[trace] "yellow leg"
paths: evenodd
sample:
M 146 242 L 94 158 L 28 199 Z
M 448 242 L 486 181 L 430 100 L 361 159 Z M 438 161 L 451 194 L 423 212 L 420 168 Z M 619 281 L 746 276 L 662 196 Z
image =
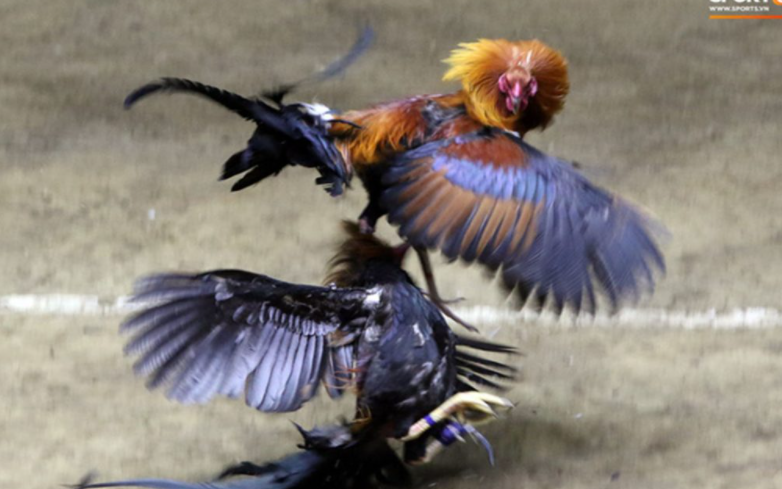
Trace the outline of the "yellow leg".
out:
M 472 392 L 461 392 L 451 397 L 429 414 L 411 426 L 406 436 L 400 439 L 404 441 L 409 441 L 420 437 L 434 425 L 450 417 L 454 417 L 461 423 L 468 423 L 472 425 L 476 425 L 489 422 L 498 417 L 498 413 L 494 408 L 506 410 L 515 407 L 509 400 L 489 393 L 474 391 Z

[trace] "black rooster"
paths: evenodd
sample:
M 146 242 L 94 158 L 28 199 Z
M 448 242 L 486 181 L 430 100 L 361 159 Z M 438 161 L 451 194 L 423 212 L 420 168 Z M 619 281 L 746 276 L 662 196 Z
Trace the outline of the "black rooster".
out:
M 453 441 L 469 433 L 491 448 L 471 425 L 494 418 L 496 408 L 511 408 L 509 401 L 475 389 L 472 384 L 500 387 L 487 377 L 510 379 L 514 368 L 470 354 L 466 349 L 510 353 L 513 348 L 454 335 L 439 311 L 400 266 L 408 246 L 391 247 L 371 235 L 361 234 L 357 224 L 345 223 L 348 236 L 333 260 L 328 286 L 309 286 L 286 283 L 269 277 L 238 270 L 218 270 L 195 275 L 177 274 L 158 275 L 138 281 L 136 300 L 157 302 L 126 321 L 121 328 L 134 334 L 125 352 L 141 355 L 134 367 L 138 375 L 149 376 L 149 387 L 166 386 L 169 398 L 185 403 L 204 403 L 217 394 L 235 397 L 245 394 L 246 404 L 265 412 L 292 412 L 314 396 L 321 382 L 331 397 L 341 396 L 349 388 L 357 394 L 356 417 L 347 426 L 304 434 L 306 451 L 265 467 L 245 464 L 229 469 L 224 475 L 244 474 L 270 478 L 267 486 L 257 479 L 252 487 L 305 487 L 301 481 L 330 476 L 341 487 L 370 475 L 378 478 L 391 467 L 398 472 L 386 438 L 404 439 L 404 460 L 409 463 L 424 462 Z M 110 484 L 173 487 L 171 482 L 136 480 Z M 351 469 L 346 459 L 359 465 Z M 102 484 L 82 487 L 106 487 Z

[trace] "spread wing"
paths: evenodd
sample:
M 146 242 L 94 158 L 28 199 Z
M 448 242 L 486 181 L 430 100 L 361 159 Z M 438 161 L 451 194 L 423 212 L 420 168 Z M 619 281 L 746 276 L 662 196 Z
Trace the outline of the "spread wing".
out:
M 447 257 L 479 262 L 501 273 L 505 286 L 516 288 L 525 301 L 532 293 L 540 303 L 550 296 L 558 309 L 570 302 L 576 310 L 595 310 L 595 281 L 604 290 L 614 308 L 626 295 L 635 298 L 644 286 L 654 287 L 653 268 L 664 270 L 664 261 L 653 236 L 653 223 L 629 204 L 591 183 L 568 163 L 540 152 L 514 135 L 500 130 L 485 129 L 471 134 L 429 143 L 406 153 L 392 163 L 384 178 L 383 206 L 389 210 L 389 220 L 400 226 L 399 232 L 415 245 L 441 249 Z
M 245 392 L 246 403 L 262 411 L 279 412 L 296 410 L 316 393 L 319 382 L 323 381 L 332 396 L 339 395 L 348 383 L 353 360 L 352 333 L 361 330 L 382 299 L 382 289 L 336 288 L 297 285 L 278 281 L 269 277 L 236 270 L 220 270 L 195 275 L 175 274 L 159 275 L 140 280 L 137 285 L 135 300 L 156 302 L 152 306 L 134 315 L 123 324 L 122 330 L 134 334 L 126 346 L 126 353 L 141 355 L 133 367 L 137 374 L 148 376 L 150 389 L 166 384 L 168 397 L 183 403 L 203 403 L 218 394 L 235 397 Z

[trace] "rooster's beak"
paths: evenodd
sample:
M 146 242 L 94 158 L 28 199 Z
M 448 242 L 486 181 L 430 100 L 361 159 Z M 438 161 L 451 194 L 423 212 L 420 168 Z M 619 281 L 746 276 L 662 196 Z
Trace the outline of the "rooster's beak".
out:
M 520 97 L 510 96 L 506 98 L 506 107 L 510 113 L 516 115 L 520 111 L 522 103 L 522 98 Z

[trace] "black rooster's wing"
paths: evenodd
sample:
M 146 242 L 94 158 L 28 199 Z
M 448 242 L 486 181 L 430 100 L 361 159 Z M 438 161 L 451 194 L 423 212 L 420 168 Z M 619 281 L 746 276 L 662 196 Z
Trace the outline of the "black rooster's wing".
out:
M 381 302 L 382 289 L 336 288 L 297 285 L 239 270 L 218 270 L 195 275 L 163 274 L 140 280 L 137 285 L 135 300 L 157 303 L 128 318 L 121 329 L 134 335 L 126 347 L 126 353 L 141 355 L 133 367 L 138 375 L 149 376 L 149 388 L 166 385 L 169 398 L 184 403 L 204 403 L 218 394 L 236 398 L 244 392 L 247 404 L 262 411 L 283 412 L 296 410 L 314 395 L 321 380 L 326 384 L 332 396 L 338 395 L 345 386 L 352 362 L 352 345 L 344 339 L 362 328 Z

